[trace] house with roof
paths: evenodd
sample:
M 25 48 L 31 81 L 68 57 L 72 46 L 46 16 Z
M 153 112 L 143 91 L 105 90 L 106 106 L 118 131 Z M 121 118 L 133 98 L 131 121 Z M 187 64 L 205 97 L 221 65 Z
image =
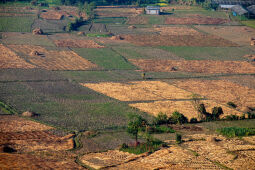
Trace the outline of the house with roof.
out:
M 145 10 L 146 12 L 146 14 L 156 15 L 160 15 L 160 7 L 158 6 L 147 6 Z
M 240 5 L 236 5 L 231 8 L 233 16 L 238 16 L 236 15 L 242 16 L 249 13 L 248 12 L 248 11 L 241 6 Z

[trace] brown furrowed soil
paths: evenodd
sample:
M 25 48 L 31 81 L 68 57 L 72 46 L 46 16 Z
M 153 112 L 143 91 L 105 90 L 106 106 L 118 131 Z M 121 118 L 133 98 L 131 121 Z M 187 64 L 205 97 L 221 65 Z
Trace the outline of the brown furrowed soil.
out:
M 231 41 L 241 45 L 250 45 L 251 39 L 255 37 L 255 29 L 249 27 L 243 26 L 205 26 L 199 25 L 201 26 L 196 26 L 196 28 L 214 35 L 219 36 L 223 38 Z
M 223 24 L 229 22 L 229 20 L 218 18 L 204 17 L 197 15 L 199 16 L 191 17 L 184 17 L 180 18 L 174 17 L 167 17 L 165 21 L 165 25 L 166 24 L 189 25 L 197 24 L 197 25 L 201 24 L 208 25 L 216 25 Z
M 176 87 L 160 81 L 133 81 L 135 82 L 121 83 L 108 82 L 96 83 L 90 83 L 80 84 L 82 85 L 104 94 L 113 98 L 117 99 L 121 101 L 143 101 L 150 100 L 148 101 L 155 100 L 178 99 L 185 99 L 189 98 L 193 94 L 191 93 L 186 91 L 178 88 Z
M 105 46 L 102 46 L 96 43 L 95 41 L 91 40 L 77 40 L 67 39 L 65 40 L 56 40 L 53 42 L 57 45 L 55 46 L 62 47 L 66 47 L 81 48 L 102 48 Z
M 134 17 L 129 17 L 127 21 L 127 24 L 131 24 L 129 25 L 135 24 L 133 25 L 140 24 L 148 24 L 149 22 L 148 18 L 143 16 L 132 16 Z
M 199 118 L 197 110 L 196 110 L 192 100 L 189 100 L 185 101 L 158 101 L 146 103 L 140 103 L 128 104 L 132 107 L 138 108 L 140 110 L 156 116 L 161 112 L 167 114 L 169 117 L 175 111 L 177 111 L 181 113 L 185 116 L 190 120 L 192 118 Z M 211 113 L 213 107 L 222 107 L 224 114 L 220 116 L 222 118 L 228 115 L 234 115 L 241 116 L 243 113 L 223 105 L 217 103 L 211 100 L 202 100 L 199 102 L 204 104 L 207 111 L 207 112 Z
M 201 33 L 197 35 L 160 35 L 150 34 L 144 35 L 121 35 L 124 39 L 136 45 L 143 46 L 197 46 L 206 47 L 210 46 L 215 47 L 219 46 L 220 47 L 229 47 L 236 46 L 238 45 L 234 43 L 219 37 L 211 35 L 207 35 Z
M 165 72 L 169 72 L 178 71 L 185 72 L 206 73 L 255 73 L 255 66 L 250 63 L 246 61 L 221 61 L 199 60 L 163 60 L 141 59 L 129 59 L 130 63 L 131 62 L 142 70 L 144 71 Z M 172 69 L 175 68 L 174 70 Z
M 100 17 L 128 17 L 140 14 L 142 12 L 142 8 L 99 8 L 101 7 L 95 9 L 95 11 L 96 15 Z
M 74 52 L 72 51 L 67 51 L 47 50 L 44 48 L 39 46 L 19 45 L 9 45 L 9 47 L 13 49 L 17 52 L 26 55 L 29 61 L 39 67 L 39 68 L 43 68 L 49 70 L 86 70 L 97 67 L 96 66 L 96 65 L 81 57 Z M 36 55 L 30 54 L 34 51 L 38 51 L 39 55 Z
M 255 90 L 250 88 L 233 83 L 229 81 L 223 80 L 189 80 L 185 81 L 178 81 L 174 84 L 178 87 L 195 93 L 197 93 L 208 98 L 216 101 L 220 103 L 225 104 L 230 101 L 236 104 L 238 109 L 242 111 L 247 107 L 254 107 L 255 105 Z
M 81 12 L 77 9 L 79 8 L 68 6 L 61 6 L 59 10 L 49 9 L 48 8 L 45 12 L 41 12 L 40 17 L 44 19 L 53 20 L 58 20 L 62 19 L 63 16 L 67 17 L 71 17 L 71 19 L 75 19 L 75 17 L 80 18 L 78 17 L 83 17 L 83 19 L 87 19 L 87 16 L 85 12 Z
M 1 44 L 0 45 L 0 58 L 1 62 L 0 63 L 0 67 L 1 69 L 10 68 L 21 68 L 28 69 L 35 68 L 35 66 L 28 63 L 23 59 L 21 58 L 16 54 L 8 48 Z
M 197 35 L 202 34 L 200 33 L 194 29 L 192 28 L 181 26 L 183 27 L 179 26 L 178 27 L 176 26 L 172 26 L 170 27 L 164 27 L 154 28 L 154 31 L 158 31 L 161 35 Z

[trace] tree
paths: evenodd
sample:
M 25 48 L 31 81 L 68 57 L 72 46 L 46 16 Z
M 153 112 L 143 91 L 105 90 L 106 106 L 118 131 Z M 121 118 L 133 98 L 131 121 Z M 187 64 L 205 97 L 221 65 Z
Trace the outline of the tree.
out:
M 128 133 L 132 134 L 135 138 L 135 143 L 136 141 L 135 146 L 139 145 L 138 144 L 138 136 L 139 130 L 140 132 L 145 125 L 146 127 L 147 121 L 139 115 L 134 114 L 130 114 L 132 115 L 129 115 L 129 120 L 127 130 Z

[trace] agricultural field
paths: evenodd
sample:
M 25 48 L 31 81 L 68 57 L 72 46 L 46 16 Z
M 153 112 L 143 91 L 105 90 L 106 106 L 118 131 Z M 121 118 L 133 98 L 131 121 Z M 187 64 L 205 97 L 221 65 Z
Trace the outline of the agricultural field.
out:
M 246 27 L 231 18 L 229 12 L 208 10 L 199 6 L 177 5 L 170 5 L 164 0 L 157 1 L 158 6 L 165 3 L 166 7 L 160 7 L 162 15 L 147 15 L 143 6 L 127 5 L 98 6 L 94 9 L 93 4 L 59 5 L 57 1 L 40 0 L 36 6 L 25 2 L 11 2 L 4 4 L 0 1 L 0 167 L 6 169 L 172 169 L 252 169 L 255 164 L 254 160 L 255 140 L 255 47 L 252 43 L 255 31 L 247 20 Z M 136 134 L 130 131 L 136 118 L 141 121 Z M 49 6 L 44 6 L 43 2 L 47 2 Z

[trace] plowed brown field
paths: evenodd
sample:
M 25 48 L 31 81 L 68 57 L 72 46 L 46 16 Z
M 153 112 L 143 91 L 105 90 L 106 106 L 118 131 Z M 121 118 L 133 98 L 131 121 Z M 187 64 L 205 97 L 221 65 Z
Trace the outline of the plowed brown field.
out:
M 81 57 L 74 52 L 72 51 L 65 51 L 47 50 L 44 48 L 39 46 L 19 45 L 9 45 L 9 47 L 13 49 L 17 52 L 22 53 L 28 56 L 29 61 L 39 67 L 42 68 L 50 70 L 86 70 L 97 67 L 96 66 L 96 65 Z M 38 53 L 40 54 L 35 56 L 31 54 L 34 50 L 35 51 L 40 52 Z
M 8 48 L 1 44 L 0 45 L 0 60 L 1 60 L 0 64 L 0 68 L 23 68 L 28 69 L 35 68 L 35 66 L 26 62 L 25 60 L 21 58 L 16 54 Z
M 255 90 L 250 88 L 233 83 L 229 81 L 223 80 L 188 80 L 186 81 L 177 81 L 175 85 L 181 88 L 204 96 L 216 101 L 220 103 L 226 104 L 228 102 L 234 102 L 237 106 L 238 109 L 242 110 L 246 108 L 247 106 L 250 107 L 254 107 L 255 105 Z
M 53 42 L 57 45 L 55 46 L 62 47 L 66 47 L 81 48 L 101 48 L 105 47 L 98 44 L 92 40 L 77 40 L 67 39 L 65 40 L 56 40 Z
M 129 59 L 132 63 L 140 68 L 145 71 L 164 72 L 173 72 L 173 67 L 178 70 L 174 70 L 175 71 L 189 72 L 204 73 L 255 73 L 255 66 L 252 64 L 248 62 L 244 61 L 221 61 L 199 60 L 161 60 L 141 59 Z
M 203 34 L 201 33 L 197 35 L 157 35 L 153 34 L 141 35 L 121 35 L 124 39 L 134 44 L 142 46 L 194 46 L 211 47 L 209 46 L 216 47 L 226 47 L 237 46 L 237 44 L 219 37 L 207 34 Z
M 205 17 L 199 16 L 195 16 L 197 17 L 185 17 L 181 18 L 173 17 L 167 17 L 165 21 L 165 24 L 171 24 L 190 25 L 195 24 L 200 25 L 198 24 L 212 25 L 216 25 L 223 24 L 229 22 L 229 20 L 218 18 Z

